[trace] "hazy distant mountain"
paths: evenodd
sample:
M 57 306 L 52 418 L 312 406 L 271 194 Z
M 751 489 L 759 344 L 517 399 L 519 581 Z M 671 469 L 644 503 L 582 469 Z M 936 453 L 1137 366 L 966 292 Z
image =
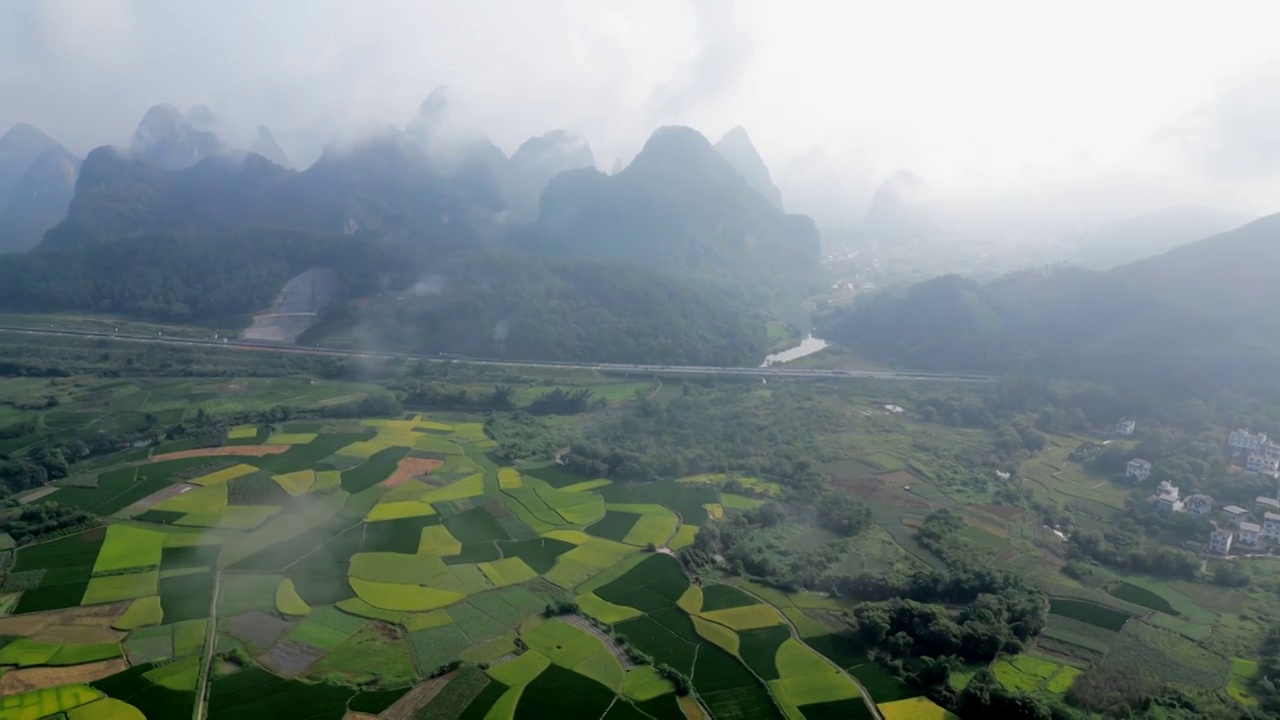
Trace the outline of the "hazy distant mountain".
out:
M 1274 268 L 1280 264 L 1280 217 L 1279 213 L 1227 232 L 1104 273 L 1067 267 L 1016 273 L 985 284 L 953 276 L 923 282 L 900 294 L 879 296 L 859 307 L 835 312 L 822 321 L 824 336 L 852 344 L 869 356 L 912 367 L 1005 371 L 1022 368 L 1055 376 L 1117 377 L 1152 380 L 1195 377 L 1205 379 L 1271 378 L 1280 368 L 1280 316 L 1273 311 L 1280 303 L 1280 283 L 1275 282 Z
M 226 149 L 221 140 L 211 132 L 198 130 L 171 105 L 158 105 L 149 109 L 142 119 L 130 141 L 130 149 L 146 162 L 162 169 L 173 170 L 185 168 Z
M 507 205 L 502 189 L 507 163 L 506 155 L 481 131 L 458 117 L 450 89 L 442 86 L 429 95 L 405 128 L 405 133 L 421 147 L 427 158 L 440 172 L 453 180 L 457 190 L 474 204 L 496 213 Z
M 6 199 L 35 160 L 44 152 L 58 145 L 56 141 L 36 128 L 26 123 L 20 123 L 8 129 L 0 139 L 0 206 Z
M 203 104 L 198 104 L 190 107 L 183 113 L 183 117 L 192 127 L 198 131 L 214 133 L 218 130 L 218 118 L 209 107 Z
M 61 248 L 134 234 L 158 231 L 204 233 L 256 227 L 295 228 L 347 234 L 415 229 L 426 233 L 430 242 L 446 243 L 467 232 L 465 222 L 444 230 L 451 222 L 464 220 L 470 207 L 431 166 L 420 149 L 401 132 L 390 127 L 356 141 L 330 144 L 318 161 L 304 172 L 290 171 L 254 153 L 221 153 L 179 170 L 164 170 L 116 148 L 99 148 L 90 153 L 83 164 L 68 218 L 47 234 L 41 248 Z
M 812 272 L 819 266 L 820 240 L 815 224 L 805 216 L 787 215 L 764 199 L 697 131 L 684 127 L 665 127 L 655 131 L 636 158 L 624 171 L 609 177 L 592 168 L 569 171 L 553 178 L 542 195 L 535 246 L 555 255 L 630 262 L 688 270 L 777 275 Z
M 936 223 L 933 213 L 924 200 L 925 185 L 922 179 L 908 171 L 900 171 L 884 180 L 876 190 L 862 225 L 863 233 L 871 239 L 883 242 L 907 243 L 936 239 L 942 232 Z
M 1082 266 L 1097 269 L 1106 269 L 1163 253 L 1171 249 L 1239 227 L 1252 220 L 1251 216 L 1211 207 L 1189 206 L 1175 206 L 1140 216 L 1111 223 L 1065 237 L 1062 242 L 1076 249 L 1075 261 Z
M 36 158 L 9 194 L 7 201 L 0 205 L 0 252 L 23 251 L 35 246 L 46 231 L 67 217 L 81 162 L 61 145 L 54 145 Z
M 279 145 L 270 129 L 260 125 L 250 146 L 249 150 L 280 166 L 288 168 L 293 167 L 284 151 Z
M 551 178 L 563 172 L 595 166 L 595 158 L 585 138 L 568 130 L 556 130 L 530 139 L 521 144 L 507 165 L 505 191 L 510 209 L 517 218 L 532 220 L 536 218 L 540 196 Z
M 747 181 L 748 185 L 759 193 L 777 208 L 783 209 L 782 193 L 773 182 L 768 169 L 743 127 L 735 125 L 715 146 L 716 151 Z
M 819 147 L 786 164 L 776 178 L 786 206 L 790 211 L 810 215 L 823 227 L 849 227 L 861 225 L 875 187 L 870 180 L 849 175 L 847 170 L 837 170 L 837 162 Z M 844 169 L 851 163 L 838 163 Z

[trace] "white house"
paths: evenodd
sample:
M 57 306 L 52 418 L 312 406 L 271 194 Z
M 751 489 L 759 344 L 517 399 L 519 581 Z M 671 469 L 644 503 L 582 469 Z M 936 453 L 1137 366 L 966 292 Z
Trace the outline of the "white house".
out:
M 1230 432 L 1228 439 L 1228 445 L 1233 448 L 1240 450 L 1259 451 L 1269 438 L 1265 433 L 1252 434 L 1247 427 Z
M 1249 453 L 1246 464 L 1246 471 L 1252 473 L 1264 474 L 1272 477 L 1280 476 L 1280 457 L 1269 457 L 1263 453 Z
M 1212 512 L 1214 503 L 1213 498 L 1207 495 L 1198 493 L 1184 498 L 1183 506 L 1185 511 L 1195 515 L 1205 515 Z
M 1129 461 L 1126 466 L 1126 478 L 1135 478 L 1139 481 L 1144 481 L 1150 477 L 1152 466 L 1150 462 L 1142 459 L 1135 459 Z
M 1259 543 L 1262 532 L 1261 526 L 1255 523 L 1249 522 L 1240 522 L 1238 529 L 1238 539 L 1240 544 L 1255 548 Z
M 1153 499 L 1157 510 L 1170 513 L 1182 511 L 1183 503 L 1180 497 L 1180 491 L 1178 487 L 1173 485 L 1167 481 L 1162 481 L 1159 486 L 1156 494 Z
M 1274 542 L 1280 542 L 1280 513 L 1264 512 L 1263 533 L 1268 539 Z
M 1222 555 L 1227 555 L 1231 548 L 1233 537 L 1232 531 L 1224 529 L 1218 529 L 1211 530 L 1209 546 L 1211 552 Z
M 1267 511 L 1280 512 L 1280 500 L 1267 496 L 1258 496 L 1255 500 L 1255 509 L 1262 511 Z
M 1268 441 L 1262 445 L 1261 452 L 1265 457 L 1273 459 L 1280 459 L 1280 444 L 1270 441 Z
M 1136 429 L 1136 422 L 1129 419 L 1123 419 L 1115 426 L 1114 431 L 1117 436 L 1127 437 L 1133 435 Z
M 1248 511 L 1238 506 L 1231 505 L 1223 507 L 1222 511 L 1226 520 L 1234 526 L 1238 526 L 1248 515 Z

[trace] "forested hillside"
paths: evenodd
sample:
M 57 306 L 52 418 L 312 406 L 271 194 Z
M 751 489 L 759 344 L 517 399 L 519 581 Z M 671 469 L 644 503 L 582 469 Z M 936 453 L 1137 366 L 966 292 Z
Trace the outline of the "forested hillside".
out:
M 1259 379 L 1280 369 L 1280 346 L 1274 340 L 1280 327 L 1273 309 L 1280 300 L 1272 270 L 1280 258 L 1280 215 L 1272 215 L 1239 228 L 1106 273 L 1060 268 L 1015 273 L 984 285 L 951 275 L 924 282 L 899 293 L 879 295 L 855 306 L 829 313 L 819 321 L 825 336 L 854 346 L 872 358 L 917 368 L 1044 372 L 1062 376 L 1153 378 L 1186 377 Z

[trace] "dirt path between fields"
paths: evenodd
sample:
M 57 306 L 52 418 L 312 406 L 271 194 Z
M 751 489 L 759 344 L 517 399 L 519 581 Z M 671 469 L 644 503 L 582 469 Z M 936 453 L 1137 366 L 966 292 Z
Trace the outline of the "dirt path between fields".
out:
M 195 704 L 193 716 L 194 720 L 204 720 L 206 712 L 209 678 L 212 671 L 212 665 L 217 636 L 217 606 L 220 587 L 221 571 L 215 571 L 209 617 L 207 623 L 204 651 L 198 682 L 196 689 Z
M 807 645 L 795 624 L 778 608 L 754 593 L 749 589 L 736 584 L 734 587 L 756 599 L 761 603 L 773 607 L 789 628 L 792 638 L 808 648 L 829 665 L 850 679 L 857 687 L 861 697 L 872 716 L 877 720 L 885 720 L 884 716 L 859 679 L 828 658 Z
M 280 454 L 289 450 L 291 446 L 285 445 L 240 445 L 238 446 L 224 446 L 187 450 L 154 455 L 150 458 L 150 462 L 193 458 L 210 457 L 239 456 L 261 457 L 267 455 Z

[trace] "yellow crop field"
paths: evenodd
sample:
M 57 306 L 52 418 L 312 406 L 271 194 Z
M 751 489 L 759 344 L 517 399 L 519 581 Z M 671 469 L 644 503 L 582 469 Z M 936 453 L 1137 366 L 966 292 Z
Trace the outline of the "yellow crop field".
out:
M 367 459 L 380 452 L 393 446 L 392 444 L 382 442 L 375 440 L 369 441 L 358 441 L 337 450 L 336 454 L 359 459 Z
M 317 433 L 273 433 L 269 435 L 266 444 L 271 445 L 304 445 L 313 442 L 317 437 Z
M 491 678 L 512 688 L 518 688 L 528 684 L 550 665 L 550 660 L 536 652 L 530 651 L 521 654 L 512 660 L 490 668 L 487 672 Z
M 504 489 L 514 489 L 522 487 L 522 480 L 519 471 L 513 468 L 499 468 L 498 473 L 499 488 Z
M 677 605 L 686 612 L 692 615 L 700 612 L 703 604 L 703 591 L 701 586 L 693 584 L 690 585 L 678 600 Z
M 539 575 L 520 558 L 514 557 L 496 561 L 479 563 L 479 568 L 495 587 L 503 587 L 534 579 Z
M 310 607 L 298 594 L 291 579 L 285 578 L 278 586 L 275 595 L 276 608 L 282 615 L 291 616 L 304 616 L 310 613 Z
M 103 698 L 75 708 L 67 712 L 68 720 L 146 720 L 145 714 L 133 706 L 120 700 L 112 698 Z
M 580 530 L 571 530 L 557 529 L 545 533 L 544 537 L 558 540 L 576 545 L 582 545 L 593 538 Z
M 703 505 L 707 512 L 709 518 L 716 520 L 722 519 L 724 515 L 724 511 L 723 506 L 717 503 L 709 503 Z
M 387 610 L 424 612 L 445 607 L 461 600 L 466 596 L 462 593 L 413 585 L 367 581 L 356 578 L 349 578 L 350 584 L 360 598 L 375 607 Z
M 698 616 L 692 616 L 692 620 L 698 635 L 732 654 L 736 655 L 739 648 L 740 640 L 736 632 L 722 625 L 710 621 Z
M 597 479 L 577 483 L 561 488 L 561 492 L 574 493 L 579 493 L 592 490 L 612 484 L 612 481 L 607 479 Z
M 460 554 L 462 545 L 449 531 L 444 525 L 435 525 L 422 528 L 417 553 L 421 555 L 448 556 Z
M 621 693 L 624 697 L 641 702 L 655 698 L 674 691 L 674 687 L 670 681 L 660 675 L 652 665 L 638 665 L 627 670 L 623 682 Z
M 958 716 L 937 705 L 926 697 L 918 697 L 879 704 L 878 707 L 886 720 L 959 720 Z
M 406 613 L 402 620 L 404 627 L 408 631 L 422 630 L 452 624 L 453 620 L 446 610 L 435 610 L 424 613 Z
M 198 485 L 206 486 L 224 483 L 229 480 L 256 472 L 258 472 L 258 468 L 245 464 L 237 464 L 230 467 L 205 475 L 196 478 L 189 481 L 190 483 Z
M 483 482 L 484 473 L 477 473 L 443 487 L 433 489 L 423 494 L 419 501 L 426 503 L 443 502 L 468 498 L 483 495 L 484 491 Z
M 135 599 L 126 611 L 112 623 L 112 627 L 119 630 L 130 630 L 140 627 L 162 623 L 163 615 L 159 595 L 152 595 Z
M 793 639 L 786 639 L 778 650 L 774 661 L 782 679 L 769 682 L 770 686 L 778 690 L 794 706 L 833 701 L 859 697 L 859 691 L 853 681 L 811 650 Z
M 304 470 L 280 475 L 273 475 L 273 479 L 285 492 L 294 497 L 298 497 L 310 491 L 316 481 L 316 473 L 312 470 Z
M 103 694 L 99 691 L 84 685 L 75 684 L 41 689 L 0 697 L 0 717 L 4 720 L 35 720 L 70 710 L 102 698 Z
M 107 528 L 105 540 L 99 552 L 93 567 L 93 573 L 113 572 L 130 568 L 144 568 L 158 566 L 165 538 L 163 533 L 145 528 L 114 523 Z
M 236 425 L 229 429 L 227 437 L 230 440 L 247 439 L 256 437 L 258 433 L 258 426 L 251 425 Z
M 153 509 L 159 511 L 216 515 L 228 508 L 228 485 L 224 482 L 192 489 L 165 499 L 155 505 Z
M 777 611 L 771 605 L 757 604 L 702 613 L 702 617 L 735 630 L 747 630 L 777 625 L 783 622 Z
M 675 534 L 670 540 L 667 545 L 673 551 L 682 549 L 693 544 L 699 529 L 696 525 L 682 524 L 677 530 Z
M 587 542 L 562 555 L 560 559 L 568 558 L 572 560 L 582 562 L 599 570 L 607 569 L 626 557 L 639 551 L 635 548 L 624 544 L 598 538 L 592 538 Z
M 158 570 L 144 572 L 91 578 L 81 601 L 82 606 L 137 598 L 158 594 L 157 588 L 159 577 Z
M 437 514 L 430 504 L 418 501 L 404 501 L 400 502 L 385 502 L 375 505 L 366 516 L 365 520 L 371 522 L 432 515 Z
M 356 553 L 352 556 L 347 574 L 352 578 L 385 583 L 396 583 L 427 584 L 448 570 L 447 566 L 438 557 L 386 552 Z
M 339 487 L 341 483 L 341 471 L 331 470 L 329 471 L 320 471 L 316 472 L 316 480 L 312 490 L 319 491 L 331 488 Z
M 656 546 L 663 546 L 676 530 L 678 519 L 674 514 L 648 514 L 641 515 L 622 541 L 627 544 L 643 547 L 650 543 Z
M 593 593 L 589 592 L 578 595 L 575 599 L 583 613 L 609 624 L 613 624 L 642 615 L 642 612 L 632 607 L 613 604 L 600 598 Z

